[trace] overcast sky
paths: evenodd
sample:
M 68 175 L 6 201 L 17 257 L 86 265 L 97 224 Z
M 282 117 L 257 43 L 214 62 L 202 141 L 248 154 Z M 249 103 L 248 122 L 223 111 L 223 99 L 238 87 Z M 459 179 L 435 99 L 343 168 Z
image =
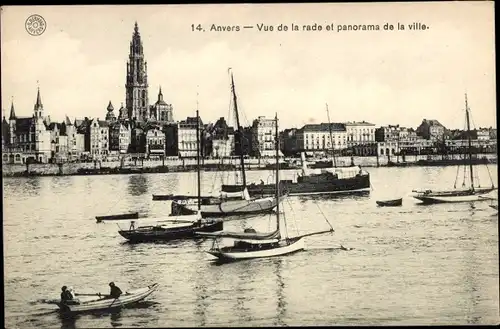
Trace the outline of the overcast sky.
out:
M 329 105 L 331 122 L 368 121 L 377 125 L 396 124 L 411 127 L 417 127 L 423 118 L 436 119 L 449 128 L 464 128 L 464 92 L 468 93 L 469 104 L 476 126 L 496 126 L 494 30 L 494 2 L 450 2 L 445 3 L 281 4 L 264 5 L 86 6 L 2 7 L 1 28 L 2 48 L 2 108 L 6 117 L 13 97 L 17 115 L 31 116 L 36 98 L 37 82 L 40 87 L 45 111 L 54 120 L 63 120 L 65 113 L 71 118 L 96 117 L 104 119 L 108 102 L 112 101 L 116 112 L 125 98 L 126 63 L 135 20 L 138 22 L 148 66 L 150 104 L 155 102 L 160 84 L 166 101 L 174 105 L 174 119 L 181 120 L 195 114 L 197 93 L 201 118 L 206 122 L 230 115 L 230 80 L 227 68 L 233 68 L 239 105 L 245 125 L 260 115 L 272 117 L 276 111 L 280 119 L 280 128 L 300 127 L 307 123 L 328 122 L 325 103 Z M 276 26 L 282 23 L 288 25 L 321 24 L 324 31 L 259 32 L 256 27 L 235 32 L 209 32 L 211 25 L 256 25 L 260 23 Z M 47 30 L 40 36 L 30 36 L 25 29 L 25 20 L 32 14 L 42 15 L 47 23 Z M 381 31 L 353 31 L 337 32 L 337 24 L 379 24 Z M 419 22 L 431 27 L 424 31 L 409 31 L 407 24 Z M 191 24 L 202 24 L 206 32 L 191 31 Z M 388 22 L 396 26 L 393 31 L 383 31 L 383 25 Z M 405 31 L 397 31 L 398 22 L 406 25 Z M 335 31 L 326 31 L 324 26 L 332 23 Z

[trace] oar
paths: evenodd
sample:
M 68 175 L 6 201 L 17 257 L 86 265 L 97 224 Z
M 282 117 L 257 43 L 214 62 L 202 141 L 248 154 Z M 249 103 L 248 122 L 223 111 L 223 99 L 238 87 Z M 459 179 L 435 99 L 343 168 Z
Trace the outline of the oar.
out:
M 75 293 L 75 296 L 99 296 L 99 297 L 103 296 L 107 296 L 107 295 L 99 293 Z

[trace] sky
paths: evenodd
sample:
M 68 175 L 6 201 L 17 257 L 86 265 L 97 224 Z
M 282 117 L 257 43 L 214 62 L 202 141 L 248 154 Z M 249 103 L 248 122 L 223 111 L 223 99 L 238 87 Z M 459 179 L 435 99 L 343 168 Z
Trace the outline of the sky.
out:
M 417 3 L 251 4 L 77 6 L 3 6 L 1 12 L 1 77 L 2 115 L 8 116 L 12 99 L 18 116 L 31 116 L 39 86 L 46 115 L 50 115 L 52 121 L 62 121 L 67 114 L 70 118 L 94 117 L 104 119 L 109 101 L 115 106 L 115 113 L 125 100 L 126 65 L 134 24 L 137 20 L 148 65 L 149 101 L 155 103 L 160 85 L 166 102 L 173 104 L 175 121 L 194 115 L 197 107 L 204 122 L 213 122 L 223 116 L 233 124 L 234 116 L 231 112 L 229 67 L 233 71 L 242 124 L 246 125 L 259 116 L 273 117 L 277 112 L 281 128 L 299 128 L 308 123 L 328 122 L 327 103 L 331 122 L 368 121 L 379 126 L 393 124 L 416 128 L 424 118 L 438 120 L 449 129 L 464 128 L 464 96 L 466 92 L 475 127 L 496 127 L 494 20 L 494 2 L 423 2 Z M 26 19 L 33 14 L 40 14 L 48 24 L 45 32 L 38 36 L 29 35 L 25 28 Z M 379 25 L 379 30 L 337 31 L 337 25 L 364 25 Z M 212 24 L 223 26 L 240 26 L 240 31 L 209 31 Z M 409 30 L 408 25 L 413 23 L 426 24 L 427 30 Z M 322 31 L 303 31 L 303 25 L 322 25 Z M 272 25 L 274 31 L 258 31 L 257 24 Z M 192 25 L 201 24 L 205 31 L 192 31 Z M 287 25 L 289 31 L 276 31 L 279 24 Z M 385 23 L 393 24 L 394 30 L 384 30 Z M 299 31 L 291 31 L 291 24 L 299 25 Z M 405 25 L 405 30 L 398 30 L 398 23 Z M 326 25 L 333 26 L 333 31 L 326 31 Z M 242 29 L 244 25 L 255 26 L 251 29 Z

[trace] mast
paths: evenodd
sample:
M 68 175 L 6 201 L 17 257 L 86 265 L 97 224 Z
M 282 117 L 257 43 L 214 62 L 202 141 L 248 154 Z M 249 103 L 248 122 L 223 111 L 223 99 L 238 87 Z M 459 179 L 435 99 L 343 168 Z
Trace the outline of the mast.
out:
M 467 95 L 465 92 L 465 104 L 467 129 L 468 143 L 469 168 L 470 172 L 471 188 L 473 192 L 474 190 L 474 178 L 473 174 L 472 155 L 472 148 L 471 150 L 472 145 L 470 128 L 470 124 L 469 111 L 467 99 Z
M 328 121 L 330 138 L 332 154 L 334 167 L 336 168 L 336 161 L 334 148 L 334 144 L 332 130 L 329 113 L 328 105 L 326 102 L 326 108 Z
M 240 126 L 238 109 L 237 104 L 237 97 L 235 92 L 235 88 L 233 76 L 232 71 L 231 73 L 231 88 L 233 96 L 234 109 L 235 113 L 237 128 L 237 135 L 236 141 L 238 144 L 240 149 L 239 152 L 240 162 L 242 174 L 242 178 L 243 188 L 247 187 L 246 186 L 246 178 L 244 162 L 244 157 L 242 147 L 242 127 Z
M 201 209 L 201 186 L 200 165 L 200 128 L 200 121 L 199 114 L 198 105 L 197 103 L 196 117 L 197 115 L 196 124 L 196 129 L 197 149 L 197 187 L 198 193 L 197 197 L 198 201 L 198 211 L 202 210 Z
M 277 204 L 276 208 L 277 216 L 277 229 L 279 232 L 280 228 L 280 198 L 279 173 L 279 142 L 278 127 L 278 123 L 277 112 L 275 115 L 275 140 L 276 162 L 276 194 Z
M 400 137 L 400 129 L 398 126 L 398 130 L 397 145 L 397 163 L 399 163 L 399 159 L 400 149 L 399 145 Z

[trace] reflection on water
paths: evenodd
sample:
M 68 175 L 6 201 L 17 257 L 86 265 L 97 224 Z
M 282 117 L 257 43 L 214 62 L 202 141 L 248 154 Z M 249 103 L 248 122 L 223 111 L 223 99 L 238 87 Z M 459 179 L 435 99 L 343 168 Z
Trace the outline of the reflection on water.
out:
M 286 212 L 288 230 L 291 235 L 330 228 L 323 218 L 323 212 L 335 229 L 334 234 L 306 237 L 306 251 L 287 256 L 219 265 L 205 251 L 211 248 L 212 239 L 183 240 L 160 243 L 131 244 L 118 234 L 116 223 L 96 224 L 94 215 L 145 210 L 154 217 L 170 213 L 170 201 L 152 201 L 152 193 L 190 193 L 197 173 L 52 177 L 4 178 L 4 265 L 5 322 L 7 328 L 78 328 L 145 327 L 311 325 L 489 324 L 499 322 L 498 214 L 488 203 L 418 206 L 418 201 L 403 193 L 403 206 L 389 209 L 377 207 L 375 201 L 397 190 L 410 192 L 414 188 L 449 188 L 455 178 L 456 168 L 429 168 L 408 167 L 396 170 L 369 168 L 374 188 L 369 195 L 308 200 L 297 197 L 288 198 L 282 209 Z M 52 310 L 56 306 L 32 302 L 41 299 L 58 298 L 61 283 L 70 283 L 83 292 L 98 291 L 111 280 L 117 282 L 124 291 L 158 282 L 160 288 L 141 303 L 115 314 L 83 315 L 71 319 L 61 318 Z M 251 226 L 258 231 L 270 231 L 276 226 L 275 214 L 226 222 L 224 230 L 239 231 Z M 215 173 L 203 173 L 202 190 L 205 195 L 212 189 Z M 267 172 L 249 171 L 248 182 L 266 179 Z M 293 175 L 293 171 L 285 171 L 282 178 Z M 339 250 L 340 244 L 352 250 Z
M 140 174 L 141 175 L 132 175 L 128 176 L 128 190 L 130 195 L 135 196 L 139 196 L 148 193 L 148 176 Z
M 282 269 L 282 262 L 283 262 L 282 258 L 276 258 L 273 263 L 275 264 L 276 272 L 275 270 L 276 280 L 276 287 L 277 311 L 276 309 L 277 318 L 274 324 L 276 326 L 282 326 L 286 325 L 284 319 L 286 312 L 286 303 L 284 293 L 285 283 L 284 285 L 284 280 L 281 273 Z

